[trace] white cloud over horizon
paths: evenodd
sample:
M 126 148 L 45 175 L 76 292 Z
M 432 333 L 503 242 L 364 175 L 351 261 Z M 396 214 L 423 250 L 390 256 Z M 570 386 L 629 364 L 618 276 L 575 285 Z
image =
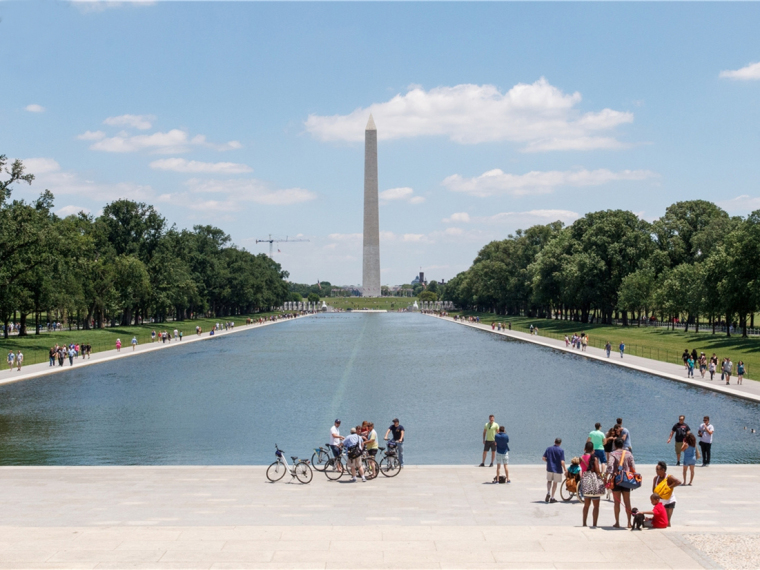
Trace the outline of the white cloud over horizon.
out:
M 740 214 L 745 214 L 745 215 L 760 209 L 760 197 L 754 197 L 745 194 L 732 199 L 715 202 L 717 205 L 725 210 L 729 213 Z
M 564 186 L 579 187 L 597 186 L 616 181 L 640 181 L 656 177 L 656 173 L 646 170 L 627 170 L 616 172 L 605 169 L 599 169 L 591 171 L 585 169 L 568 171 L 532 171 L 521 175 L 506 173 L 499 169 L 494 169 L 475 177 L 465 178 L 458 174 L 446 177 L 442 183 L 444 187 L 454 192 L 459 192 L 478 197 L 487 197 L 499 195 L 514 195 L 545 194 L 553 192 L 556 188 Z
M 213 173 L 230 174 L 249 173 L 254 170 L 245 164 L 241 164 L 228 162 L 221 162 L 213 163 L 182 159 L 183 158 L 170 158 L 166 159 L 161 159 L 151 162 L 149 166 L 155 170 L 160 170 L 184 173 Z
M 517 84 L 504 94 L 494 85 L 461 84 L 451 87 L 438 87 L 427 91 L 417 86 L 410 87 L 406 94 L 399 94 L 388 101 L 357 109 L 347 115 L 322 116 L 313 114 L 308 117 L 304 124 L 307 131 L 317 140 L 358 142 L 363 140 L 365 127 L 369 114 L 373 114 L 380 141 L 425 136 L 444 136 L 460 144 L 506 141 L 524 144 L 523 151 L 612 149 L 626 146 L 609 133 L 617 126 L 633 122 L 633 114 L 605 108 L 600 111 L 582 114 L 576 108 L 582 98 L 580 93 L 566 94 L 543 78 L 531 84 Z
M 255 179 L 206 180 L 192 179 L 184 183 L 189 193 L 194 195 L 203 194 L 226 194 L 225 200 L 215 201 L 216 210 L 228 207 L 232 209 L 238 208 L 243 202 L 252 202 L 263 205 L 282 206 L 298 204 L 316 199 L 316 194 L 306 189 L 296 188 L 279 189 L 264 181 Z M 194 208 L 194 204 L 190 203 L 187 207 Z
M 26 111 L 34 113 L 41 113 L 45 112 L 46 108 L 38 104 L 30 104 L 25 107 Z
M 70 215 L 75 215 L 81 212 L 85 212 L 83 213 L 88 214 L 92 211 L 89 209 L 84 207 L 72 205 L 69 205 L 56 209 L 55 212 L 59 217 L 66 217 Z
M 89 131 L 89 130 L 75 137 L 79 140 L 100 140 L 106 136 L 105 132 L 101 131 Z
M 103 123 L 110 126 L 114 126 L 131 127 L 140 130 L 147 130 L 151 128 L 152 124 L 156 117 L 152 115 L 140 115 L 124 114 L 124 115 L 109 117 L 104 120 Z
M 526 228 L 532 225 L 549 223 L 559 220 L 566 224 L 572 223 L 580 217 L 579 213 L 567 210 L 557 209 L 533 209 L 535 210 L 504 212 L 488 216 L 471 216 L 465 212 L 461 212 L 453 214 L 448 218 L 441 220 L 445 223 L 465 223 L 495 225 L 504 225 L 506 224 L 514 226 L 517 221 L 522 227 Z M 449 228 L 445 231 L 453 230 L 459 228 Z M 454 232 L 449 232 L 453 235 L 458 235 Z
M 738 80 L 760 80 L 760 62 L 752 63 L 742 68 L 735 70 L 725 70 L 720 72 L 719 77 Z
M 422 196 L 414 195 L 414 190 L 409 187 L 400 187 L 396 188 L 393 188 L 380 192 L 378 197 L 382 204 L 391 201 L 404 201 L 413 204 L 423 203 L 426 199 Z
M 159 154 L 176 154 L 188 152 L 194 147 L 206 147 L 221 151 L 236 149 L 243 147 L 238 141 L 231 141 L 221 144 L 209 143 L 204 135 L 196 135 L 192 137 L 185 131 L 178 129 L 173 129 L 167 132 L 157 132 L 147 135 L 130 135 L 126 132 L 122 132 L 113 137 L 102 138 L 90 146 L 91 150 L 116 153 L 128 153 L 146 150 Z M 79 137 L 84 137 L 89 131 Z

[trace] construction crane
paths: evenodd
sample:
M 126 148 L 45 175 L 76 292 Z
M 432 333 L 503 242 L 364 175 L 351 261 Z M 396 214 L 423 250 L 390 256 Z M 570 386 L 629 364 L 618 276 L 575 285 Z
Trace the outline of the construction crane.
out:
M 269 233 L 269 239 L 256 239 L 256 243 L 269 243 L 269 257 L 273 259 L 273 243 L 279 243 L 286 242 L 290 243 L 295 242 L 308 242 L 311 240 L 305 239 L 288 239 L 288 236 L 284 239 L 272 239 L 272 235 Z

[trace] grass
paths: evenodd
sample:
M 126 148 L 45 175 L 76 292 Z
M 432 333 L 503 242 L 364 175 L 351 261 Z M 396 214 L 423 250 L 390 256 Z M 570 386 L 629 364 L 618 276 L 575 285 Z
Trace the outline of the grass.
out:
M 387 297 L 373 298 L 351 297 L 327 297 L 322 299 L 329 306 L 340 309 L 369 309 L 393 311 L 405 308 L 413 304 L 416 299 L 412 297 Z
M 625 353 L 682 365 L 682 356 L 684 349 L 707 353 L 708 358 L 714 353 L 721 359 L 727 356 L 734 362 L 733 372 L 735 376 L 738 360 L 745 362 L 746 377 L 756 371 L 760 377 L 760 337 L 742 338 L 739 334 L 728 337 L 723 333 L 712 334 L 711 328 L 706 327 L 698 333 L 668 330 L 664 328 L 591 324 L 582 324 L 578 322 L 498 315 L 490 313 L 478 313 L 466 311 L 458 313 L 467 316 L 480 316 L 481 323 L 500 322 L 504 324 L 511 322 L 513 330 L 528 332 L 531 324 L 539 328 L 539 336 L 554 338 L 564 340 L 565 335 L 584 332 L 589 335 L 590 345 L 602 349 L 608 340 L 612 344 L 614 353 L 622 340 L 626 346 Z
M 7 339 L 0 338 L 0 353 L 2 357 L 2 369 L 7 368 L 6 358 L 9 351 L 23 350 L 24 364 L 29 365 L 48 361 L 48 350 L 56 344 L 61 345 L 75 343 L 92 345 L 92 353 L 115 349 L 116 338 L 121 338 L 123 348 L 129 348 L 132 338 L 136 337 L 139 344 L 149 344 L 151 340 L 151 332 L 167 331 L 173 333 L 175 328 L 186 337 L 195 336 L 195 327 L 199 325 L 206 334 L 217 322 L 221 324 L 228 321 L 234 321 L 236 328 L 245 324 L 246 318 L 256 319 L 269 316 L 275 313 L 260 313 L 253 315 L 238 315 L 233 317 L 215 318 L 203 318 L 181 321 L 171 321 L 163 323 L 154 323 L 132 326 L 121 326 L 92 330 L 67 330 L 52 332 L 42 332 L 38 335 L 31 334 L 25 337 L 11 336 Z

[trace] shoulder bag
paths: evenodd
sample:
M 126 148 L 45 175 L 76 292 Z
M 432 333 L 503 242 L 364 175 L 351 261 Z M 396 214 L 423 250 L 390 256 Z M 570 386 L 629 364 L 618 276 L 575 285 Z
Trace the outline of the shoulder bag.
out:
M 640 487 L 642 483 L 642 476 L 638 473 L 624 470 L 624 460 L 626 452 L 625 450 L 621 455 L 618 467 L 618 471 L 615 475 L 614 480 L 616 486 L 628 489 L 636 489 Z

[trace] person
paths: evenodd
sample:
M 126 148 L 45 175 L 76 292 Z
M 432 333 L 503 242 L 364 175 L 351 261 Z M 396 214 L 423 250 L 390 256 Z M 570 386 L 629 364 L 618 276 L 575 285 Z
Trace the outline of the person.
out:
M 116 342 L 116 346 L 117 352 L 120 352 L 121 344 L 121 343 L 120 339 L 117 338 Z
M 51 347 L 49 351 L 49 366 L 54 367 L 55 363 L 56 354 L 57 350 L 56 347 Z
M 713 354 L 713 355 L 710 359 L 708 367 L 708 369 L 710 376 L 710 380 L 713 381 L 716 370 L 717 364 L 717 358 L 715 354 Z
M 709 416 L 704 416 L 703 421 L 699 428 L 698 433 L 700 439 L 699 443 L 702 454 L 702 466 L 705 467 L 710 464 L 711 456 L 711 448 L 714 430 L 713 426 L 710 422 Z
M 363 482 L 366 482 L 366 480 L 361 462 L 361 452 L 363 449 L 363 439 L 357 434 L 359 427 L 351 429 L 350 435 L 343 440 L 343 446 L 348 452 L 346 465 L 352 477 L 350 481 L 352 482 L 356 482 L 356 474 L 358 473 L 361 477 Z M 358 447 L 358 450 L 354 449 Z
M 71 345 L 68 350 L 68 355 L 70 363 L 70 366 L 73 366 L 73 361 L 76 354 L 75 350 Z
M 683 456 L 683 477 L 684 485 L 691 486 L 693 481 L 696 462 L 699 457 L 699 452 L 696 446 L 696 438 L 692 432 L 688 433 L 684 439 L 682 450 Z M 689 484 L 685 483 L 687 474 L 687 470 L 690 470 L 690 477 Z
M 7 357 L 7 362 L 9 366 L 9 368 L 12 372 L 14 366 L 15 360 L 15 353 L 12 352 L 14 351 L 10 351 Z
M 621 341 L 619 346 L 619 350 L 621 358 L 623 358 L 625 347 L 625 346 L 624 342 Z
M 499 479 L 500 468 L 503 464 L 504 467 L 506 483 L 510 483 L 508 468 L 509 436 L 506 434 L 504 426 L 500 426 L 498 432 L 495 436 L 496 454 L 496 463 L 497 471 L 493 482 L 497 483 Z
M 682 360 L 684 364 L 685 369 L 688 369 L 688 365 L 689 353 L 688 349 L 685 349 L 682 355 Z
M 133 350 L 134 351 L 138 342 L 135 335 L 133 338 L 131 342 Z
M 592 443 L 594 452 L 600 462 L 606 465 L 606 457 L 604 447 L 606 438 L 605 435 L 601 430 L 601 423 L 597 422 L 595 425 L 595 430 L 590 432 L 586 443 Z
M 705 374 L 707 370 L 707 358 L 704 352 L 702 352 L 699 359 L 699 366 L 702 380 L 703 379 L 705 378 Z
M 589 337 L 585 332 L 582 336 L 581 340 L 582 346 L 582 351 L 586 351 L 588 345 Z
M 341 454 L 341 446 L 344 439 L 340 434 L 339 430 L 341 422 L 341 419 L 336 419 L 333 426 L 330 429 L 330 435 L 329 446 L 333 453 L 334 458 L 339 458 Z
M 723 374 L 726 381 L 726 385 L 730 385 L 730 379 L 732 371 L 733 364 L 730 358 L 725 358 L 723 365 Z
M 622 438 L 617 438 L 614 442 L 614 451 L 609 454 L 606 472 L 607 482 L 614 482 L 615 475 L 620 471 L 636 472 L 635 461 L 632 453 L 624 449 Z M 620 528 L 620 519 L 621 500 L 625 507 L 627 519 L 627 527 L 631 528 L 631 513 L 630 492 L 629 488 L 613 484 L 612 489 L 613 499 L 614 505 L 613 509 L 615 518 L 615 523 L 612 527 Z
M 680 466 L 681 453 L 684 439 L 686 435 L 690 430 L 689 426 L 685 422 L 685 416 L 681 415 L 678 420 L 678 423 L 674 424 L 670 435 L 667 441 L 668 444 L 670 444 L 674 434 L 675 436 L 675 452 L 677 460 L 676 466 Z M 662 497 L 664 501 L 667 498 Z
M 651 515 L 651 518 L 646 519 L 644 525 L 646 528 L 659 529 L 663 529 L 668 527 L 668 519 L 666 511 L 661 501 L 661 497 L 656 492 L 649 496 L 653 507 L 652 511 L 646 511 L 639 513 L 645 515 Z
M 737 365 L 737 385 L 741 385 L 743 380 L 743 376 L 745 373 L 745 367 L 743 361 L 739 361 Z
M 668 518 L 668 527 L 671 527 L 673 512 L 676 505 L 676 499 L 674 493 L 675 487 L 681 485 L 681 481 L 671 476 L 667 475 L 667 464 L 663 461 L 658 461 L 656 468 L 656 475 L 653 480 L 652 491 L 660 496 Z
M 179 334 L 178 329 L 175 328 L 173 332 L 174 332 L 174 337 L 175 341 L 179 338 Z
M 371 422 L 367 422 L 367 433 L 366 437 L 365 448 L 370 456 L 374 458 L 378 452 L 378 447 L 377 434 L 374 428 L 374 424 Z
M 499 428 L 499 424 L 494 421 L 494 415 L 489 415 L 489 422 L 485 424 L 482 437 L 484 446 L 482 461 L 479 467 L 484 467 L 488 451 L 491 450 L 491 461 L 489 467 L 493 467 L 495 457 L 496 449 L 495 436 Z
M 24 356 L 20 349 L 19 351 L 18 349 L 16 356 L 17 371 L 21 371 L 22 365 L 24 358 Z
M 405 437 L 405 429 L 400 423 L 399 419 L 395 418 L 385 434 L 384 439 L 388 440 L 389 433 L 392 434 L 393 441 L 396 445 L 397 453 L 401 469 L 404 465 L 403 452 L 403 445 Z
M 611 344 L 608 340 L 605 345 L 605 350 L 608 358 L 610 357 L 611 349 Z
M 598 521 L 600 498 L 604 491 L 604 484 L 601 475 L 600 466 L 600 462 L 592 441 L 586 441 L 584 452 L 580 459 L 581 475 L 580 487 L 584 502 L 582 518 L 582 525 L 587 527 L 587 518 L 589 509 L 593 503 L 592 528 L 596 528 Z
M 623 421 L 621 417 L 616 419 L 618 430 L 619 436 L 623 441 L 623 448 L 629 450 L 627 451 L 632 451 L 632 447 L 630 433 L 628 429 L 623 426 Z
M 154 329 L 151 334 L 151 341 L 152 343 L 155 342 L 156 335 L 156 331 Z M 197 326 L 196 329 L 198 328 Z
M 560 447 L 562 442 L 561 438 L 556 438 L 553 446 L 547 448 L 542 458 L 546 465 L 547 492 L 545 499 L 545 503 L 556 503 L 557 501 L 554 496 L 558 485 L 562 483 L 563 479 L 563 473 L 566 477 L 567 473 L 565 462 L 564 450 Z
M 694 372 L 695 362 L 692 358 L 689 354 L 686 362 L 687 368 L 687 377 L 692 378 L 694 378 Z
M 179 340 L 182 341 L 183 337 L 183 331 L 180 331 L 179 334 Z

